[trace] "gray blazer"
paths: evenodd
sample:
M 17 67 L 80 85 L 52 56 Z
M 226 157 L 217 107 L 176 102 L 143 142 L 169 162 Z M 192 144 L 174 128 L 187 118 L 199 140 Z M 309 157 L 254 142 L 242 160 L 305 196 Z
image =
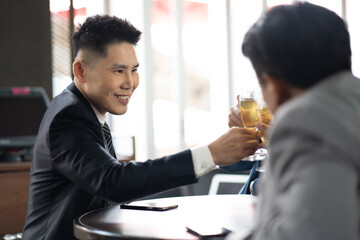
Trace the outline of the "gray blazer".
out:
M 360 80 L 356 78 L 349 72 L 340 72 L 324 80 L 304 93 L 303 95 L 291 100 L 279 108 L 275 116 L 276 122 L 271 131 L 270 144 L 270 158 L 267 163 L 266 172 L 261 181 L 256 217 L 256 223 L 251 239 L 296 240 L 328 239 L 326 240 L 353 239 L 360 239 Z

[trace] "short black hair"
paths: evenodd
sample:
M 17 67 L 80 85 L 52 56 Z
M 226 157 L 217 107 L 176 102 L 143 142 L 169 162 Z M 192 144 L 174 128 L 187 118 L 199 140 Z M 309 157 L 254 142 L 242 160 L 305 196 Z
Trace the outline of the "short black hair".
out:
M 141 32 L 137 29 L 127 20 L 118 18 L 114 16 L 104 15 L 96 15 L 94 16 L 88 17 L 82 25 L 79 25 L 77 31 L 73 34 L 72 39 L 74 54 L 75 58 L 80 48 L 81 49 L 88 49 L 93 51 L 103 56 L 106 56 L 106 46 L 112 43 L 117 42 L 121 43 L 124 42 L 132 44 L 135 46 L 138 42 L 140 38 Z
M 261 84 L 261 74 L 265 73 L 281 79 L 291 86 L 305 89 L 315 84 L 331 74 L 344 70 L 351 70 L 351 57 L 350 38 L 346 23 L 334 12 L 322 7 L 305 2 L 300 2 L 289 5 L 280 5 L 272 8 L 259 19 L 250 29 L 245 36 L 242 47 L 242 51 L 245 56 L 249 58 L 256 72 L 260 78 Z

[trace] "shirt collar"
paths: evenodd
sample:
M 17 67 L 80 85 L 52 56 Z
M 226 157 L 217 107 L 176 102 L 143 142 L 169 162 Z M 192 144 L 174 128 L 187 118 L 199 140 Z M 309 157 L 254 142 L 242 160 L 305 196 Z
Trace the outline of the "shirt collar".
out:
M 102 124 L 100 125 L 104 125 L 106 120 L 104 116 L 100 114 L 100 113 L 96 108 L 91 105 L 91 106 L 95 113 L 98 119 L 98 121 Z

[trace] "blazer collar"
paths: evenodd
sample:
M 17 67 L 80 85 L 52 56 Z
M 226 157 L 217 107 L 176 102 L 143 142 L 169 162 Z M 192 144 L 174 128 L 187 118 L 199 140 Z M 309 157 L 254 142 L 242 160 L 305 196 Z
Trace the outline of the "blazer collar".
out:
M 76 95 L 79 99 L 85 103 L 86 103 L 90 106 L 88 107 L 91 107 L 89 102 L 87 100 L 78 89 L 73 81 L 67 88 L 69 90 Z
M 70 91 L 77 96 L 80 100 L 81 101 L 87 106 L 90 112 L 92 112 L 95 117 L 101 125 L 103 125 L 102 124 L 93 108 L 86 98 L 85 98 L 79 90 L 74 83 L 73 81 L 67 88 Z

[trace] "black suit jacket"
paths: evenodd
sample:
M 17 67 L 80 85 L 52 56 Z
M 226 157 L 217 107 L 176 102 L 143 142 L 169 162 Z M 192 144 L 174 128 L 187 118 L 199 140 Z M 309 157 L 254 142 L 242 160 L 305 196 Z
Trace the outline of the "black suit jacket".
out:
M 190 149 L 170 156 L 144 162 L 134 162 L 126 164 L 121 164 L 112 156 L 108 152 L 101 125 L 90 105 L 73 83 L 53 100 L 42 120 L 34 149 L 34 155 L 31 167 L 27 213 L 23 234 L 23 240 L 44 239 L 74 239 L 73 232 L 73 219 L 87 212 L 104 206 L 104 199 L 119 203 L 128 201 L 183 185 L 196 182 Z

